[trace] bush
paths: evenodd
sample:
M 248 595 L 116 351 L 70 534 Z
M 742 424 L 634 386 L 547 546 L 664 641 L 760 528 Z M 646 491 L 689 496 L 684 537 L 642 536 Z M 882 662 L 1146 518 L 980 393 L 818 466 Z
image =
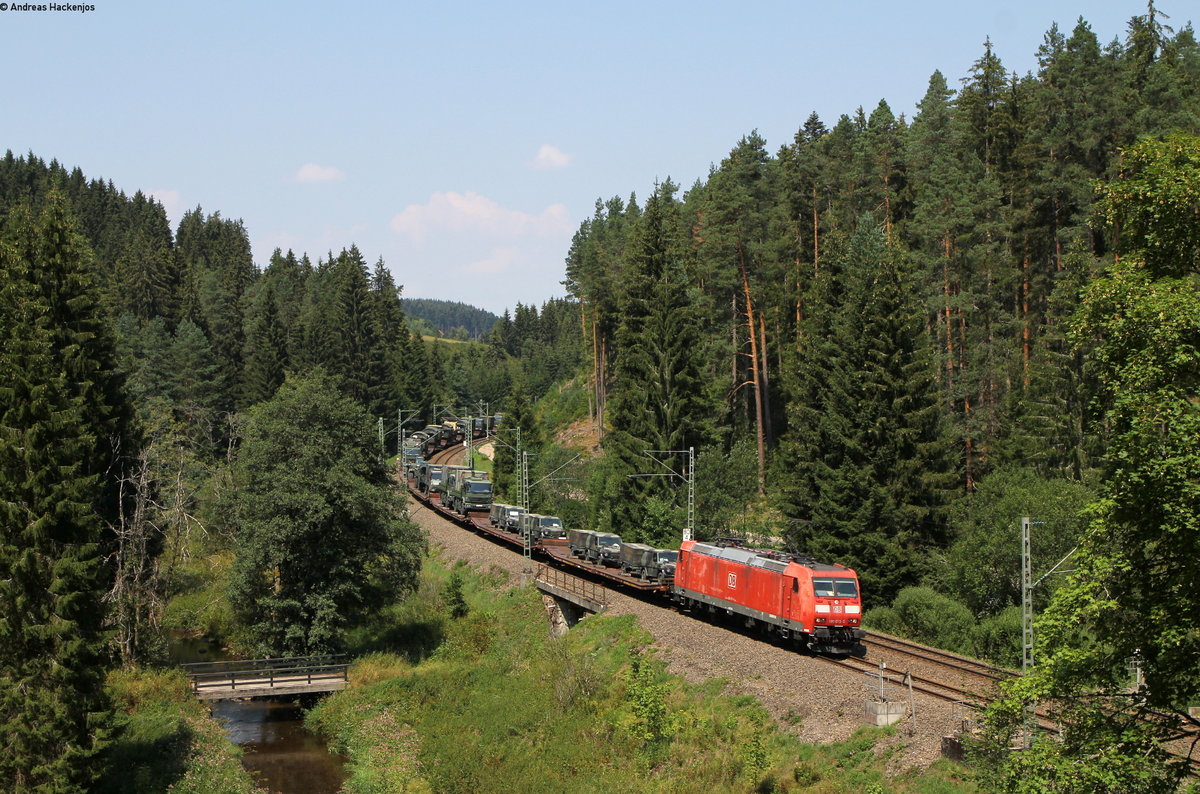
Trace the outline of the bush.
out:
M 1017 667 L 1021 662 L 1022 617 L 1020 607 L 1012 606 L 997 614 L 981 620 L 971 631 L 971 643 L 976 656 L 1004 666 Z
M 971 635 L 975 620 L 965 605 L 928 587 L 909 587 L 900 592 L 890 608 L 877 608 L 869 610 L 864 617 L 864 623 L 876 630 L 952 651 L 968 653 L 972 650 Z
M 453 571 L 446 582 L 445 595 L 445 600 L 448 611 L 453 618 L 462 618 L 468 614 L 469 608 L 463 593 L 463 584 L 462 575 L 457 571 Z

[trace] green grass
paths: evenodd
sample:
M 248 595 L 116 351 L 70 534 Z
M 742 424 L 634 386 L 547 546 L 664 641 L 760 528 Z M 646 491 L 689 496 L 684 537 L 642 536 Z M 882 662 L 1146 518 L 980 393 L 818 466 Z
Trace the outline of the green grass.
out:
M 327 699 L 309 714 L 310 725 L 326 735 L 333 747 L 351 757 L 346 792 L 441 791 L 703 792 L 722 791 L 835 792 L 848 791 L 943 792 L 972 790 L 961 781 L 962 768 L 952 765 L 892 779 L 884 773 L 889 754 L 878 749 L 878 740 L 895 734 L 892 729 L 862 729 L 846 742 L 820 747 L 805 745 L 778 727 L 763 707 L 751 698 L 725 696 L 723 680 L 692 685 L 666 673 L 646 634 L 631 616 L 590 616 L 561 638 L 549 638 L 542 600 L 532 588 L 503 589 L 499 578 L 457 564 L 469 609 L 467 616 L 453 620 L 445 613 L 444 590 L 451 568 L 433 559 L 418 594 L 390 614 L 392 634 L 365 633 L 376 653 L 355 662 L 350 688 Z M 406 642 L 422 626 L 437 626 L 438 644 Z
M 107 687 L 117 711 L 118 738 L 110 748 L 106 771 L 95 789 L 98 794 L 153 793 L 170 791 L 176 794 L 241 794 L 257 791 L 248 772 L 240 765 L 241 751 L 230 743 L 224 732 L 192 694 L 185 676 L 179 670 L 163 671 L 116 671 L 109 676 Z
M 477 444 L 472 456 L 473 460 L 474 470 L 487 473 L 490 477 L 494 470 L 494 461 L 480 453 L 479 453 Z

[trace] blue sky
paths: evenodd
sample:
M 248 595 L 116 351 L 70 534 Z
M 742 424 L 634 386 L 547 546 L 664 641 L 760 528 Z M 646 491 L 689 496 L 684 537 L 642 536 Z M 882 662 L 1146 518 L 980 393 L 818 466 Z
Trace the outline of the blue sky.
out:
M 772 152 L 788 141 L 813 109 L 829 124 L 861 105 L 869 112 L 881 99 L 910 117 L 936 68 L 957 86 L 990 38 L 1008 70 L 1034 71 L 1036 50 L 1052 21 L 1068 32 L 1082 14 L 1103 43 L 1123 36 L 1129 17 L 1145 12 L 1145 3 L 1071 0 L 988 2 L 650 2 L 360 3 L 90 0 L 94 11 L 0 11 L 1 148 L 56 159 L 126 190 L 153 192 L 176 224 L 184 210 L 197 206 L 245 221 L 260 266 L 276 246 L 317 257 L 356 243 L 371 264 L 382 256 L 408 296 L 462 300 L 497 312 L 562 294 L 563 262 L 571 236 L 599 197 L 646 195 L 656 181 L 669 176 L 686 188 L 724 157 L 741 136 L 757 128 Z M 1188 4 L 1165 0 L 1159 6 L 1176 29 L 1188 21 Z

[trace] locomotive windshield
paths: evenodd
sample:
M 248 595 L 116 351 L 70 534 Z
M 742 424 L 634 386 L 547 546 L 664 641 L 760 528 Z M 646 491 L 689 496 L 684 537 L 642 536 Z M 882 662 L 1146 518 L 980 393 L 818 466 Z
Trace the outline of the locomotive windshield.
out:
M 838 598 L 858 598 L 858 592 L 856 580 L 850 578 L 818 579 L 813 578 L 814 593 L 815 597 Z

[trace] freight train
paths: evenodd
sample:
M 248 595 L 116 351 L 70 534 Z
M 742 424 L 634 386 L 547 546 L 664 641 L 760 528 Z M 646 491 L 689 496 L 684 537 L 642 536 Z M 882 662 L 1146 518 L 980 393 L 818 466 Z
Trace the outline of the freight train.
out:
M 685 613 L 735 618 L 746 626 L 795 643 L 819 653 L 863 655 L 862 604 L 856 571 L 840 564 L 820 562 L 808 556 L 747 547 L 735 539 L 719 539 L 712 542 L 684 541 L 678 549 L 658 549 L 623 541 L 616 534 L 574 529 L 564 532 L 559 518 L 528 514 L 510 505 L 495 505 L 486 518 L 472 519 L 432 486 L 430 472 L 444 467 L 431 464 L 417 470 L 407 467 L 409 487 L 417 498 L 457 524 L 487 534 L 520 549 L 528 543 L 532 551 L 557 566 L 575 568 L 639 591 L 660 593 Z

